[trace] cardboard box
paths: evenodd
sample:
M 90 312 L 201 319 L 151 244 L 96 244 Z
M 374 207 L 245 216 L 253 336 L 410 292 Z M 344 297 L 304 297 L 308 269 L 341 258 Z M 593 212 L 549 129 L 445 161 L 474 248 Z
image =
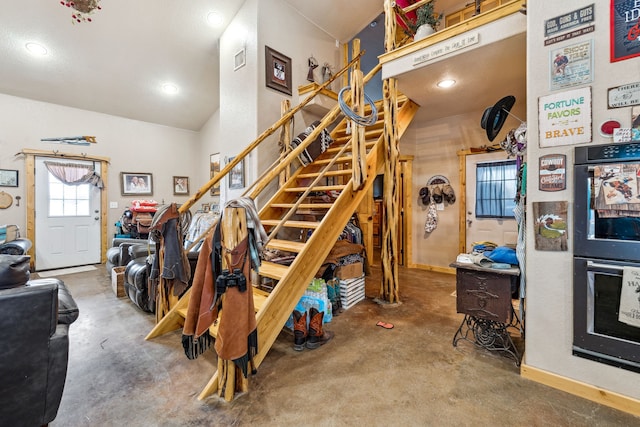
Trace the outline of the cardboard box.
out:
M 111 277 L 112 281 L 112 289 L 116 297 L 120 298 L 125 296 L 124 283 L 124 276 L 126 267 L 122 266 L 112 267 L 112 273 Z
M 363 270 L 363 262 L 358 262 L 356 263 L 350 264 L 339 267 L 336 273 L 336 277 L 343 280 L 348 279 L 362 277 L 364 273 Z

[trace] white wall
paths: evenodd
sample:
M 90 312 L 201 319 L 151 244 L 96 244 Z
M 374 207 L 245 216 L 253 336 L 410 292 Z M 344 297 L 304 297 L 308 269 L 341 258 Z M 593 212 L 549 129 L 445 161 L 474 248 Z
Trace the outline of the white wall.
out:
M 172 176 L 189 176 L 192 187 L 199 176 L 198 171 L 207 166 L 200 161 L 198 153 L 198 134 L 194 132 L 82 110 L 0 94 L 0 169 L 18 169 L 20 187 L 0 187 L 14 197 L 19 195 L 22 199 L 18 208 L 15 203 L 10 208 L 0 211 L 0 224 L 17 224 L 26 236 L 25 183 L 24 156 L 14 156 L 23 149 L 56 150 L 60 152 L 110 157 L 109 176 L 106 186 L 109 202 L 118 202 L 118 208 L 108 210 L 108 235 L 115 233 L 114 224 L 135 197 L 121 197 L 119 172 L 141 172 L 153 174 L 153 196 L 145 196 L 161 202 L 184 202 L 187 196 L 173 196 Z M 71 136 L 75 135 L 95 135 L 98 143 L 87 146 L 76 146 L 41 142 L 40 138 Z
M 401 154 L 413 155 L 412 193 L 414 196 L 412 218 L 413 242 L 413 265 L 433 267 L 446 269 L 459 253 L 459 217 L 461 206 L 458 151 L 476 147 L 491 145 L 500 141 L 509 130 L 517 127 L 520 123 L 511 117 L 507 118 L 498 137 L 492 142 L 488 141 L 485 131 L 479 124 L 484 111 L 479 111 L 426 122 L 420 120 L 419 115 L 412 123 L 400 144 Z M 438 227 L 430 233 L 424 233 L 424 227 L 428 208 L 420 200 L 419 191 L 433 175 L 442 175 L 448 178 L 456 193 L 456 202 L 451 205 L 445 203 L 444 210 L 438 211 Z M 517 100 L 512 111 L 517 117 L 524 117 L 526 105 L 524 100 Z M 495 101 L 490 101 L 486 107 L 492 106 Z M 503 158 L 508 159 L 505 152 Z M 495 95 L 496 100 L 501 96 Z
M 600 124 L 608 118 L 615 118 L 624 123 L 630 123 L 630 108 L 607 110 L 607 89 L 627 83 L 637 82 L 640 78 L 640 57 L 611 64 L 609 60 L 609 2 L 595 2 L 595 32 L 545 47 L 543 21 L 586 6 L 594 2 L 575 0 L 559 2 L 552 0 L 541 0 L 527 4 L 528 28 L 528 71 L 528 103 L 527 107 L 528 137 L 528 180 L 527 211 L 532 212 L 532 202 L 569 200 L 569 231 L 573 225 L 573 178 L 572 169 L 575 145 L 568 145 L 551 148 L 538 148 L 538 98 L 549 94 L 549 50 L 593 38 L 595 45 L 595 78 L 592 86 L 592 103 L 593 145 L 612 141 L 600 136 L 597 130 Z M 635 398 L 640 398 L 639 374 L 572 356 L 572 268 L 573 244 L 570 238 L 568 252 L 535 251 L 532 218 L 528 218 L 527 237 L 527 283 L 526 364 L 533 367 Z M 568 166 L 567 189 L 561 192 L 539 192 L 537 182 L 539 157 L 551 153 L 566 154 Z

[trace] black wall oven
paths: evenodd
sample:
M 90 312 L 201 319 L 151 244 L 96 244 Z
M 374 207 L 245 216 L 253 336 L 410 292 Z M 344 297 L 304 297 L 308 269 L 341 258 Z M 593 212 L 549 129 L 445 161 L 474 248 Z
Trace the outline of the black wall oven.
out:
M 573 323 L 574 327 L 573 354 L 579 356 L 627 369 L 640 372 L 640 327 L 619 321 L 621 291 L 623 286 L 623 272 L 625 268 L 640 268 L 640 175 L 640 144 L 634 143 L 576 147 L 574 173 L 574 232 Z M 635 302 L 640 314 L 640 298 Z M 640 297 L 640 285 L 637 291 Z

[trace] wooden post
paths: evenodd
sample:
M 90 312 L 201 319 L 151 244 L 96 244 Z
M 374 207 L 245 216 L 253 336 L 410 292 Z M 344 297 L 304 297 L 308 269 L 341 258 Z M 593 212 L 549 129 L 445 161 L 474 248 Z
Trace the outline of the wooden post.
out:
M 225 208 L 221 221 L 221 243 L 223 248 L 234 248 L 248 236 L 245 208 Z M 227 402 L 232 400 L 236 391 L 245 392 L 248 390 L 248 381 L 243 375 L 241 370 L 230 360 L 224 360 L 218 357 L 218 393 L 221 397 L 224 393 L 224 398 Z M 225 257 L 222 257 L 222 262 L 223 268 L 229 268 L 226 264 Z M 222 296 L 222 306 L 224 311 L 225 293 Z M 247 282 L 250 283 L 250 278 L 247 278 Z
M 289 118 L 282 126 L 280 136 L 280 156 L 281 162 L 286 157 L 291 150 L 291 126 L 292 122 Z M 281 187 L 289 180 L 291 171 L 290 165 L 287 165 L 285 169 L 279 174 L 279 188 Z M 285 116 L 290 109 L 290 100 L 286 99 L 281 101 L 281 115 Z
M 381 257 L 382 280 L 379 298 L 389 303 L 399 303 L 398 284 L 398 244 L 397 231 L 399 199 L 398 179 L 399 155 L 397 135 L 397 79 L 385 79 L 383 83 L 384 129 L 385 154 L 384 181 L 383 223 Z M 386 0 L 384 5 L 385 11 L 385 51 L 389 52 L 395 49 L 395 42 L 396 20 L 391 0 Z
M 357 191 L 362 188 L 366 179 L 366 156 L 365 127 L 353 120 L 351 121 L 352 135 L 352 176 L 353 190 Z M 359 68 L 360 62 L 358 62 L 351 74 L 352 110 L 356 115 L 364 116 L 365 107 L 363 73 Z M 355 56 L 360 53 L 360 39 L 353 39 L 353 51 Z

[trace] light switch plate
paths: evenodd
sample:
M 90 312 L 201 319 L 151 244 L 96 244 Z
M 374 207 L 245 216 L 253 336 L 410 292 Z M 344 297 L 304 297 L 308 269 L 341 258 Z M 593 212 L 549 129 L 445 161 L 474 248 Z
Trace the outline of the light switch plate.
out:
M 118 207 L 118 202 L 116 201 L 112 201 L 111 203 L 110 201 L 109 207 L 112 209 L 117 209 Z

